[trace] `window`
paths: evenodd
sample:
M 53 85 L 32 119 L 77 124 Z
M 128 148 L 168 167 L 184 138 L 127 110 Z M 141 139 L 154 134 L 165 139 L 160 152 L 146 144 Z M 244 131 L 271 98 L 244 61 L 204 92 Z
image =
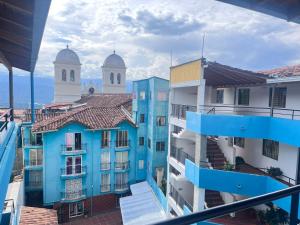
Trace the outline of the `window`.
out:
M 82 187 L 82 179 L 80 178 L 78 179 L 69 179 L 65 181 L 65 186 L 66 192 L 64 196 L 65 199 L 70 200 L 74 200 L 79 198 L 83 196 L 85 193 Z
M 70 81 L 75 82 L 75 71 L 73 70 L 71 70 L 70 75 Z
M 128 147 L 129 143 L 128 138 L 128 131 L 118 131 L 117 134 L 116 147 Z
M 36 187 L 41 188 L 42 186 L 42 171 L 38 170 L 32 170 L 28 171 L 29 173 L 28 180 L 29 178 L 29 186 L 32 187 Z
M 62 71 L 62 81 L 66 81 L 67 80 L 66 75 L 66 70 L 64 68 Z
M 71 156 L 66 158 L 66 171 L 65 175 L 80 174 L 82 173 L 82 161 L 81 156 Z
M 115 180 L 116 188 L 114 189 L 119 190 L 123 190 L 128 188 L 128 173 L 117 173 L 115 176 Z
M 110 131 L 106 130 L 104 130 L 103 132 L 102 130 L 101 137 L 101 147 L 104 148 L 108 148 L 110 144 Z
M 144 160 L 139 160 L 139 169 L 144 169 Z
M 151 149 L 151 140 L 152 139 L 148 138 L 148 148 Z
M 66 133 L 65 136 L 65 140 L 66 150 L 69 151 L 80 150 L 82 149 L 81 138 L 81 133 Z
M 216 92 L 216 103 L 223 104 L 223 99 L 224 101 L 223 97 L 224 99 L 224 89 L 218 89 Z
M 157 96 L 157 100 L 160 101 L 166 101 L 167 99 L 167 93 L 165 92 L 158 92 Z
M 275 90 L 273 98 L 273 103 L 273 107 L 284 108 L 286 107 L 286 102 L 287 88 L 285 87 L 275 87 L 274 90 Z M 272 98 L 273 90 L 271 87 L 269 90 L 269 107 L 271 107 L 272 105 Z
M 69 206 L 69 217 L 75 217 L 83 215 L 84 209 L 84 202 L 78 202 L 74 203 L 70 203 Z
M 166 117 L 164 116 L 157 116 L 156 123 L 157 126 L 165 126 L 166 124 Z
M 140 146 L 144 146 L 144 137 L 139 137 L 139 144 Z
M 110 168 L 110 152 L 108 151 L 102 151 L 101 154 L 101 160 L 100 164 L 101 162 L 100 166 L 101 170 L 109 170 Z
M 245 139 L 243 138 L 238 137 L 234 137 L 233 143 L 235 143 L 233 144 L 242 148 L 246 147 L 245 146 Z
M 129 164 L 128 157 L 128 151 L 123 151 L 121 152 L 116 152 L 115 164 L 115 168 L 118 169 L 128 169 Z
M 110 75 L 110 83 L 113 84 L 114 84 L 114 74 L 112 72 Z
M 42 149 L 30 149 L 30 163 L 29 161 L 30 166 L 33 166 L 42 165 L 43 156 L 43 152 Z
M 117 83 L 120 84 L 121 84 L 121 76 L 119 72 L 117 75 Z
M 110 190 L 110 174 L 101 174 L 101 192 L 109 192 Z
M 140 123 L 144 123 L 145 121 L 145 114 L 140 114 Z
M 249 99 L 250 93 L 250 89 L 239 89 L 238 92 L 238 105 L 249 105 Z
M 145 91 L 141 91 L 139 97 L 140 95 L 140 100 L 144 100 L 145 98 Z
M 271 158 L 275 160 L 278 160 L 279 150 L 279 142 L 274 141 L 265 139 L 263 141 L 263 155 L 267 157 Z
M 156 142 L 156 151 L 165 151 L 165 142 L 163 141 L 160 141 Z

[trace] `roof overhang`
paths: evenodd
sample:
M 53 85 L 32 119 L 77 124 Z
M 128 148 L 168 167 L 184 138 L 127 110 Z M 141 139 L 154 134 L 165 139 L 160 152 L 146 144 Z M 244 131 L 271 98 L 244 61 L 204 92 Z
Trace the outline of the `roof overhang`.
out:
M 300 1 L 298 0 L 216 0 L 218 1 L 234 5 L 252 10 L 266 14 L 283 19 L 289 21 L 295 22 L 296 23 L 300 23 Z
M 12 67 L 18 68 L 30 72 L 34 71 L 42 38 L 51 0 L 0 0 L 0 63 L 2 63 L 9 69 Z
M 206 85 L 210 86 L 219 87 L 242 86 L 251 86 L 262 85 L 266 84 L 267 76 L 263 74 L 257 73 L 251 71 L 245 70 L 240 69 L 224 65 L 214 62 L 207 62 L 205 66 L 204 67 L 204 78 L 206 81 Z

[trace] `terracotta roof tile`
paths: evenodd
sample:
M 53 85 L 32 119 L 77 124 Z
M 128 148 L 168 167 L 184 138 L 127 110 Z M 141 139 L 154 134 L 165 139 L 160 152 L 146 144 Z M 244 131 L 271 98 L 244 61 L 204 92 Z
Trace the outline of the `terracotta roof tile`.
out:
M 50 209 L 40 208 L 23 206 L 21 210 L 20 220 L 19 225 L 58 225 L 58 221 L 57 214 L 56 210 Z
M 279 68 L 277 68 L 269 70 L 259 71 L 259 72 L 264 74 L 267 75 L 271 75 L 281 77 L 299 76 L 300 74 L 300 64 L 292 66 L 287 66 Z

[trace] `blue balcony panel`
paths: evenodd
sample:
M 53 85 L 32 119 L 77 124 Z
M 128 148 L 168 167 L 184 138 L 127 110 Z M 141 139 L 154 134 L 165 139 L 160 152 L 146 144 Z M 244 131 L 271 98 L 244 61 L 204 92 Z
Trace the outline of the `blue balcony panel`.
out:
M 259 175 L 236 172 L 211 169 L 203 168 L 199 167 L 189 160 L 186 160 L 185 165 L 185 177 L 195 185 L 201 188 L 222 192 L 226 192 L 245 196 L 252 197 L 265 194 L 276 191 L 281 190 L 288 187 L 288 186 L 268 176 L 263 176 Z M 272 202 L 284 210 L 290 213 L 291 197 L 287 197 L 279 200 Z M 298 214 L 300 216 L 300 208 Z
M 277 118 L 264 116 L 254 116 L 232 115 L 225 115 L 203 114 L 191 112 L 187 112 L 187 121 L 186 126 L 189 131 L 205 135 L 228 136 L 250 138 L 263 139 L 267 139 L 281 142 L 293 146 L 300 147 L 300 120 L 293 120 L 281 118 Z
M 192 224 L 193 225 L 223 225 L 221 224 L 216 223 L 210 222 L 203 221 L 205 222 L 201 222 Z M 192 213 L 191 212 L 190 209 L 186 206 L 184 206 L 184 215 L 188 215 Z

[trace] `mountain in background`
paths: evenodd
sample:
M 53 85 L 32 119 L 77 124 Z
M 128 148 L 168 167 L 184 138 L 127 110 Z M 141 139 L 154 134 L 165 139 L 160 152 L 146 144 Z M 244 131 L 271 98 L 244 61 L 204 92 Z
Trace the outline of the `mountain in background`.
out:
M 34 80 L 35 96 L 35 101 L 36 107 L 41 107 L 42 105 L 51 103 L 53 101 L 54 93 L 54 77 L 44 76 L 35 76 Z M 28 108 L 30 105 L 30 76 L 24 76 L 14 75 L 14 102 L 15 108 Z M 8 107 L 9 103 L 9 97 L 8 74 L 0 74 L 0 107 Z M 102 80 L 100 79 L 81 79 L 82 85 L 87 84 L 91 82 L 95 84 L 101 88 Z M 129 94 L 132 90 L 132 81 L 127 81 L 127 91 Z

